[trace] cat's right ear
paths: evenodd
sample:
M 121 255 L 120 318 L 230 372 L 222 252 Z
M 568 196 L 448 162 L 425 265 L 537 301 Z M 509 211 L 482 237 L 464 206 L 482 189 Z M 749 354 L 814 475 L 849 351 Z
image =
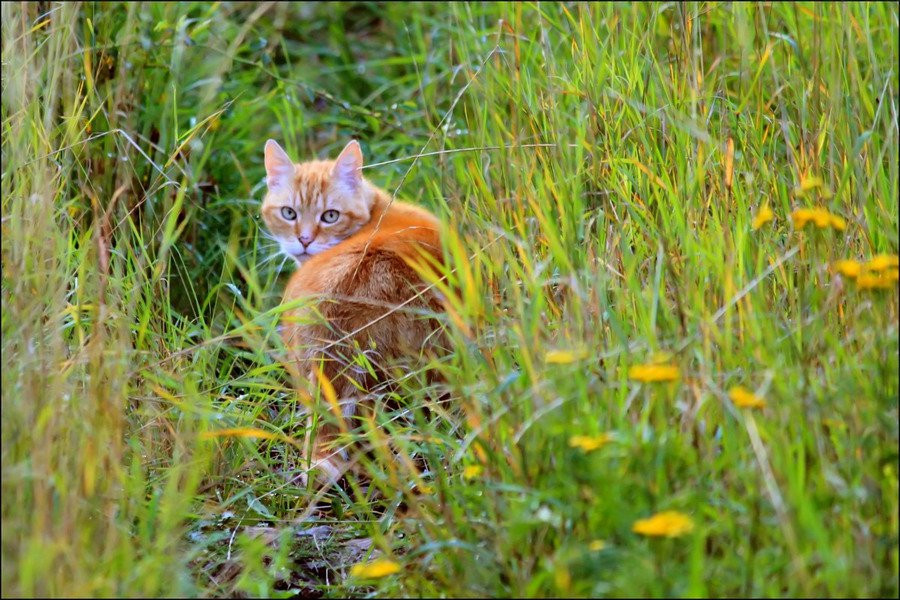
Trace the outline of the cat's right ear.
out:
M 335 161 L 332 173 L 336 180 L 342 183 L 348 189 L 355 192 L 359 187 L 362 180 L 361 169 L 363 165 L 363 159 L 359 143 L 355 140 L 351 140 L 344 148 Z
M 265 143 L 264 160 L 267 178 L 266 179 L 267 185 L 270 190 L 281 189 L 289 187 L 294 174 L 294 165 L 286 153 L 278 143 L 271 139 Z

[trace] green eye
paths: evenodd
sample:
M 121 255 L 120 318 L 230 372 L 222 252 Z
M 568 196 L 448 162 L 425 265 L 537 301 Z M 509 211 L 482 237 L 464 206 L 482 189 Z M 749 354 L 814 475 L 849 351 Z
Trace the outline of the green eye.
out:
M 281 213 L 282 217 L 289 221 L 295 220 L 297 216 L 295 210 L 290 207 L 281 207 Z
M 333 210 L 327 210 L 322 214 L 321 219 L 324 223 L 330 224 L 336 222 L 338 219 L 340 214 L 339 211 Z

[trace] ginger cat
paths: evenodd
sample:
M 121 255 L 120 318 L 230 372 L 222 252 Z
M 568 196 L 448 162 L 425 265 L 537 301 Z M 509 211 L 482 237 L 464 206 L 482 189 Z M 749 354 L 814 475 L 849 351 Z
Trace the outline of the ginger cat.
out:
M 262 217 L 284 253 L 294 258 L 300 266 L 288 282 L 282 302 L 308 297 L 313 301 L 284 314 L 282 335 L 289 352 L 289 371 L 323 386 L 322 375 L 333 386 L 340 406 L 323 406 L 327 419 L 320 421 L 311 444 L 311 462 L 325 482 L 334 482 L 349 468 L 348 453 L 335 445 L 337 434 L 348 429 L 347 418 L 352 417 L 370 389 L 380 380 L 389 379 L 381 367 L 399 358 L 418 356 L 438 348 L 442 339 L 435 322 L 420 315 L 423 310 L 433 313 L 444 310 L 436 292 L 427 289 L 409 262 L 423 262 L 423 251 L 441 263 L 443 259 L 439 229 L 440 223 L 428 210 L 391 200 L 391 196 L 362 177 L 363 158 L 359 144 L 351 140 L 335 160 L 294 164 L 276 141 L 268 140 L 264 148 L 268 190 L 262 205 Z M 376 369 L 376 377 L 353 360 L 361 352 Z M 327 404 L 325 392 L 318 395 Z

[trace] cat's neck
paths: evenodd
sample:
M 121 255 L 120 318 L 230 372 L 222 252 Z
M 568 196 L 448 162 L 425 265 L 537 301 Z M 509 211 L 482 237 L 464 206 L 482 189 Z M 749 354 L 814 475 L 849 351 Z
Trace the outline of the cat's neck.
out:
M 381 218 L 391 205 L 392 204 L 390 195 L 381 189 L 375 188 L 374 198 L 372 206 L 370 210 L 370 222 Z

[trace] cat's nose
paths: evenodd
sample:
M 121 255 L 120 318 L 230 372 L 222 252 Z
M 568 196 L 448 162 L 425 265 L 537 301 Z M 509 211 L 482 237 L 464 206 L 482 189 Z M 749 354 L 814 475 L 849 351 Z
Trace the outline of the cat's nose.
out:
M 303 246 L 306 247 L 313 241 L 314 237 L 309 235 L 301 235 L 298 239 Z

